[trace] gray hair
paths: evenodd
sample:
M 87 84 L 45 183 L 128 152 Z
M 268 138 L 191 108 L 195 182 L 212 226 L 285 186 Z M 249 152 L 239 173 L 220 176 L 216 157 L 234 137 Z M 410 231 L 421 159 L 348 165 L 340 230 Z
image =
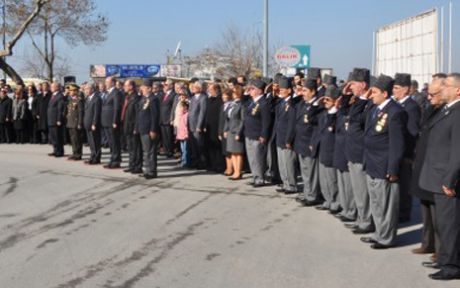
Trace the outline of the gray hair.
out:
M 85 86 L 89 88 L 94 92 L 98 91 L 98 83 L 93 81 L 89 82 L 85 85 Z

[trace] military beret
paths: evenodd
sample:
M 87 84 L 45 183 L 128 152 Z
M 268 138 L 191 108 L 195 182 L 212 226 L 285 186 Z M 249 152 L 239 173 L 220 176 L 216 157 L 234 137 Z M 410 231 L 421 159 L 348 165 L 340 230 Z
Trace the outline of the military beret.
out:
M 386 91 L 390 96 L 392 93 L 393 87 L 395 82 L 392 77 L 382 74 L 381 74 L 372 86 L 373 87 L 375 87 L 383 91 Z
M 255 78 L 257 79 L 252 79 L 250 82 L 249 86 L 252 86 L 257 88 L 261 90 L 264 90 L 266 86 L 265 82 L 259 78 Z
M 368 69 L 364 68 L 354 68 L 351 77 L 351 81 L 363 82 L 370 83 L 370 72 Z
M 308 74 L 308 78 L 312 78 L 314 79 L 321 78 L 321 70 L 322 69 L 314 67 L 316 68 L 309 68 L 308 71 L 307 76 Z
M 332 86 L 328 86 L 325 92 L 325 96 L 328 97 L 335 99 L 339 98 L 340 94 L 340 90 L 335 86 L 331 85 Z
M 281 77 L 279 81 L 279 85 L 281 89 L 282 88 L 287 89 L 292 88 L 292 80 L 290 78 L 286 77 Z
M 316 79 L 306 78 L 304 79 L 303 80 L 303 87 L 313 90 L 315 90 L 316 92 L 318 85 L 317 86 L 317 81 Z
M 394 81 L 394 85 L 397 85 L 406 87 L 410 87 L 411 85 L 411 75 L 406 73 L 396 73 L 395 76 Z
M 144 79 L 142 83 L 143 86 L 152 87 L 153 83 L 153 79 L 151 79 L 147 78 L 149 79 Z

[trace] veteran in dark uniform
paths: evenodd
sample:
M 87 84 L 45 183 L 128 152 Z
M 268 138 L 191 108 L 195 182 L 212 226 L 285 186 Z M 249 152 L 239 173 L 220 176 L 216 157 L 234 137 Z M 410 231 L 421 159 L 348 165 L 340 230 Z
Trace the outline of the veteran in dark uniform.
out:
M 246 114 L 244 118 L 244 124 L 245 146 L 250 167 L 253 178 L 250 184 L 257 188 L 265 185 L 265 173 L 267 165 L 266 159 L 267 155 L 267 143 L 270 137 L 270 131 L 271 117 L 270 106 L 264 97 L 265 83 L 259 79 L 254 79 L 249 85 L 250 95 L 252 99 L 246 111 Z
M 140 102 L 140 108 L 138 114 L 136 125 L 136 132 L 140 134 L 144 157 L 144 174 L 139 176 L 149 179 L 157 178 L 157 155 L 159 142 L 160 128 L 160 100 L 152 94 L 152 87 L 153 81 L 150 79 L 146 79 L 141 86 L 141 90 L 143 98 Z
M 355 234 L 365 234 L 374 231 L 374 226 L 372 221 L 372 217 L 370 209 L 369 195 L 367 187 L 366 174 L 363 168 L 364 134 L 366 116 L 371 103 L 368 100 L 364 95 L 368 93 L 370 81 L 370 73 L 368 69 L 362 68 L 354 68 L 350 76 L 350 82 L 344 87 L 343 95 L 352 95 L 351 104 L 345 124 L 346 133 L 345 148 L 345 153 L 348 163 L 350 178 L 357 210 L 357 217 L 355 225 L 350 226 Z
M 344 222 L 354 222 L 356 219 L 356 206 L 354 198 L 350 175 L 348 167 L 348 162 L 345 153 L 348 114 L 350 107 L 349 103 L 351 99 L 351 95 L 342 95 L 335 104 L 338 109 L 336 123 L 334 150 L 333 161 L 333 165 L 337 172 L 338 197 L 342 210 L 337 217 Z
M 101 113 L 102 101 L 98 92 L 97 91 L 98 88 L 96 83 L 89 83 L 85 85 L 84 91 L 86 98 L 85 103 L 84 118 L 83 123 L 87 134 L 87 138 L 90 149 L 90 159 L 85 161 L 85 164 L 92 165 L 96 165 L 101 163 Z
M 421 109 L 417 102 L 411 98 L 410 94 L 411 80 L 411 75 L 404 73 L 397 73 L 395 76 L 395 84 L 393 90 L 393 97 L 404 109 L 408 116 L 406 140 L 405 138 L 406 147 L 400 175 L 400 211 L 399 222 L 406 222 L 410 221 L 412 208 L 412 198 L 409 192 L 411 184 L 413 162 L 415 155 L 415 145 L 420 131 Z
M 324 110 L 324 106 L 314 105 L 312 104 L 319 99 L 316 95 L 317 91 L 317 80 L 308 78 L 303 80 L 302 96 L 303 100 L 296 105 L 296 116 L 294 124 L 295 126 L 293 130 L 289 130 L 294 132 L 294 143 L 293 150 L 297 153 L 300 166 L 300 171 L 304 185 L 303 192 L 304 196 L 295 199 L 306 206 L 312 206 L 321 204 L 321 200 L 319 182 L 319 162 L 317 157 L 314 157 L 310 148 L 312 136 L 318 128 L 318 115 Z
M 333 164 L 333 159 L 334 151 L 337 110 L 335 103 L 340 96 L 340 92 L 336 86 L 330 86 L 325 90 L 325 95 L 322 99 L 325 109 L 318 118 L 318 122 L 319 124 L 317 136 L 313 138 L 312 145 L 313 150 L 318 151 L 319 159 L 320 188 L 324 201 L 322 205 L 315 208 L 321 210 L 328 210 L 333 214 L 339 213 L 341 208 L 338 199 L 337 172 Z
M 460 279 L 460 185 L 459 181 L 460 169 L 460 88 L 460 73 L 454 73 L 448 75 L 444 82 L 442 96 L 447 103 L 437 116 L 428 126 L 430 135 L 428 140 L 425 159 L 420 176 L 419 184 L 421 188 L 434 193 L 434 197 L 437 228 L 439 232 L 440 242 L 440 250 L 437 257 L 437 268 L 441 269 L 437 272 L 429 275 L 431 279 L 440 280 L 445 280 Z
M 286 77 L 282 77 L 279 82 L 280 90 L 280 100 L 277 106 L 276 114 L 275 127 L 277 151 L 278 165 L 283 186 L 277 189 L 277 192 L 283 192 L 287 194 L 297 193 L 296 174 L 296 167 L 297 157 L 295 152 L 293 149 L 293 143 L 294 139 L 292 131 L 293 127 L 292 123 L 295 123 L 295 105 L 292 96 L 292 81 Z
M 394 81 L 391 77 L 385 75 L 381 75 L 373 86 L 370 97 L 374 103 L 367 116 L 364 137 L 364 159 L 367 183 L 371 206 L 371 211 L 375 225 L 375 233 L 370 237 L 362 237 L 361 240 L 366 243 L 371 243 L 371 248 L 376 249 L 384 249 L 394 246 L 397 234 L 399 207 L 399 182 L 400 168 L 404 155 L 406 126 L 407 124 L 407 116 L 403 108 L 398 104 L 391 97 Z
M 68 102 L 66 108 L 66 126 L 69 132 L 72 149 L 72 154 L 67 159 L 77 161 L 82 159 L 82 138 L 84 111 L 84 104 L 83 100 L 80 96 L 79 90 L 79 86 L 73 83 L 67 85 L 69 93 Z

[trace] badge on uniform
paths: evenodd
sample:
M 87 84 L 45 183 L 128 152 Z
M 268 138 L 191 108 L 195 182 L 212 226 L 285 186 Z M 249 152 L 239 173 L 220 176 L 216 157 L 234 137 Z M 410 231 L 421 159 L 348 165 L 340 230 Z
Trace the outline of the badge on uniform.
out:
M 333 132 L 333 130 L 334 130 L 332 126 L 329 126 L 328 129 L 329 132 Z
M 144 103 L 143 108 L 143 110 L 147 110 L 147 108 L 148 108 L 150 103 L 150 99 L 146 99 L 148 100 Z
M 381 132 L 386 125 L 387 120 L 388 116 L 388 114 L 386 113 L 382 115 L 381 114 L 377 115 L 379 116 L 379 119 L 376 125 L 375 129 L 377 132 Z
M 290 106 L 288 103 L 285 108 L 285 112 L 287 112 L 289 110 Z
M 305 114 L 304 117 L 304 123 L 309 123 L 308 114 Z
M 259 107 L 259 103 L 256 104 L 256 105 L 252 110 L 251 114 L 254 116 L 257 114 Z
M 348 131 L 349 123 L 350 122 L 345 122 L 344 127 L 345 125 L 345 130 Z

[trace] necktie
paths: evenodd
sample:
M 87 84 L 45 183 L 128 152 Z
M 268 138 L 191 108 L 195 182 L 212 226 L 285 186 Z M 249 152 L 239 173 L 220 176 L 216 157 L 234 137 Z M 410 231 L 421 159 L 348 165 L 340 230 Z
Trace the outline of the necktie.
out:
M 123 105 L 121 117 L 121 120 L 124 121 L 125 117 L 128 104 L 129 100 L 129 97 L 133 97 L 134 96 L 130 96 L 126 97 Z
M 374 109 L 372 117 L 372 120 L 375 120 L 380 112 L 381 109 L 377 107 L 375 108 L 377 109 Z

